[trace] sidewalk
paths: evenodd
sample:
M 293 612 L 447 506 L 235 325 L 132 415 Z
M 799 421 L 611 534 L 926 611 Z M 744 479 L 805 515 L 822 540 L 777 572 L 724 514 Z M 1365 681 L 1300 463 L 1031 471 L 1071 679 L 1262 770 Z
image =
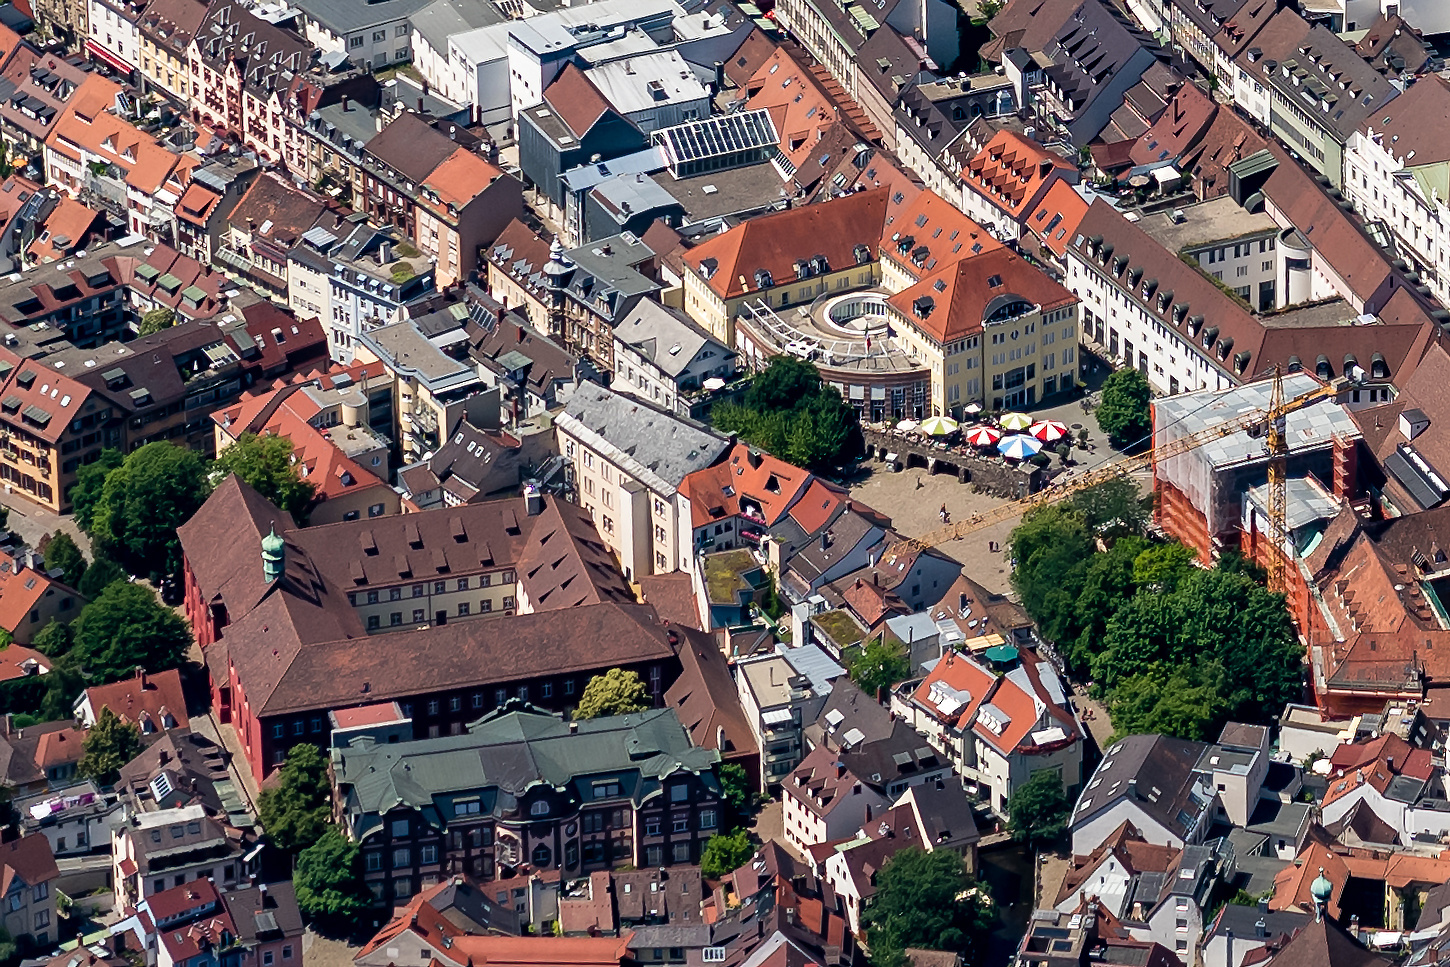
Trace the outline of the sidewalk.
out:
M 8 528 L 30 546 L 35 548 L 44 536 L 60 531 L 68 533 L 88 558 L 92 557 L 91 539 L 79 529 L 71 515 L 58 515 L 46 508 L 15 493 L 6 494 L 0 487 L 0 505 L 9 509 Z

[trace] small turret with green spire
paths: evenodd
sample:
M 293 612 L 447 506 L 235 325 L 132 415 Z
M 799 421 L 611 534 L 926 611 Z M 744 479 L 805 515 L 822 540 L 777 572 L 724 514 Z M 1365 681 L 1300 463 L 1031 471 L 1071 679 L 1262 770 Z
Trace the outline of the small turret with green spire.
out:
M 1316 920 L 1322 919 L 1326 911 L 1333 894 L 1334 884 L 1325 874 L 1324 868 L 1320 867 L 1318 876 L 1311 884 L 1311 892 L 1315 906 Z
M 284 539 L 275 533 L 275 524 L 273 524 L 268 535 L 262 539 L 262 558 L 265 580 L 269 584 L 279 579 L 284 572 L 285 552 L 285 544 Z

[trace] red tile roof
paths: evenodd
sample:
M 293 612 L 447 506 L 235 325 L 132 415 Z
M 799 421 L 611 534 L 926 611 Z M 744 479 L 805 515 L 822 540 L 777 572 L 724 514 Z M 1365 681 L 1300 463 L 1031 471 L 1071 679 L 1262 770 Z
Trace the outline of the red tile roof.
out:
M 741 443 L 736 443 L 725 458 L 714 466 L 690 473 L 682 481 L 680 489 L 691 501 L 692 526 L 699 527 L 740 514 L 742 498 L 751 499 L 759 505 L 768 527 L 775 525 L 806 492 L 814 478 L 810 473 Z
M 879 189 L 853 194 L 817 204 L 794 208 L 751 219 L 698 245 L 687 253 L 684 260 L 688 270 L 698 272 L 721 299 L 730 299 L 762 288 L 755 275 L 759 269 L 769 273 L 773 285 L 785 285 L 796 278 L 795 263 L 823 254 L 832 271 L 857 264 L 856 249 L 863 245 L 874 262 L 886 210 L 888 190 Z
M 109 708 L 123 720 L 138 724 L 145 731 L 163 731 L 173 728 L 189 728 L 189 721 L 179 672 L 175 668 L 155 673 L 139 672 L 131 677 L 109 684 L 89 687 L 83 697 L 89 702 L 92 714 L 98 716 L 102 708 Z
M 880 241 L 880 256 L 891 259 L 909 277 L 916 280 L 945 269 L 957 262 L 989 251 L 1002 249 L 1003 245 L 980 225 L 933 191 L 926 189 L 898 204 L 894 193 L 883 222 Z
M 77 763 L 83 755 L 84 732 L 78 728 L 50 732 L 41 736 L 35 754 L 36 765 L 43 771 Z
M 981 332 L 985 320 L 1001 309 L 1019 301 L 1039 307 L 1046 313 L 1080 301 L 1072 293 L 1016 254 L 1004 248 L 997 248 L 973 257 L 964 259 L 890 297 L 889 303 L 938 343 L 945 343 Z
M 1196 85 L 1190 82 L 1182 85 L 1158 119 L 1132 146 L 1130 158 L 1135 166 L 1154 167 L 1167 163 L 1174 163 L 1208 128 L 1219 109 L 1214 101 Z
M 50 844 L 44 835 L 32 834 L 0 845 L 0 895 L 9 895 L 17 877 L 25 884 L 31 887 L 58 878 L 59 872 Z
M 429 209 L 446 216 L 450 206 L 461 209 L 470 203 L 496 179 L 504 175 L 502 170 L 466 148 L 459 147 L 425 178 L 420 199 Z M 431 195 L 438 197 L 436 203 Z
M 61 259 L 86 246 L 93 228 L 102 218 L 101 214 L 82 203 L 67 197 L 62 197 L 40 228 L 40 233 L 27 251 L 28 258 L 41 264 Z
M 1025 227 L 1040 239 L 1043 245 L 1060 257 L 1064 256 L 1071 239 L 1088 208 L 1088 202 L 1065 180 L 1056 180 L 1036 206 L 1036 211 L 1027 217 L 1024 223 Z
M 1013 132 L 1003 129 L 996 134 L 961 171 L 962 181 L 994 205 L 1019 221 L 1029 213 L 1028 206 L 1037 198 L 1049 179 L 1065 175 L 1076 176 L 1076 168 L 1060 156 Z
M 582 70 L 570 61 L 544 92 L 544 99 L 577 139 L 582 139 L 600 118 L 608 111 L 612 110 L 609 102 Z
M 8 681 L 33 675 L 48 672 L 52 666 L 52 661 L 40 652 L 12 642 L 0 649 L 0 681 Z
M 48 594 L 71 595 L 79 608 L 80 598 L 79 593 L 60 582 L 51 579 L 44 572 L 28 567 L 9 554 L 0 553 L 0 628 L 19 636 L 17 640 L 25 642 L 30 640 L 31 626 L 29 615 Z M 50 663 L 46 660 L 45 667 L 50 668 Z

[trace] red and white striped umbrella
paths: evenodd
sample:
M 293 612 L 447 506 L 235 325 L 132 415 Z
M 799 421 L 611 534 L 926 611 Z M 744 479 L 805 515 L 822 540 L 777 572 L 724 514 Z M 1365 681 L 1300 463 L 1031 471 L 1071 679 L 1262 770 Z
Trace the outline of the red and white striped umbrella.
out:
M 1000 431 L 986 425 L 980 425 L 967 430 L 964 436 L 967 442 L 977 446 L 987 447 L 995 445 L 1001 437 Z
M 1067 435 L 1068 429 L 1065 424 L 1052 420 L 1045 420 L 1034 423 L 1030 428 L 1030 434 L 1043 442 L 1050 443 L 1061 439 Z

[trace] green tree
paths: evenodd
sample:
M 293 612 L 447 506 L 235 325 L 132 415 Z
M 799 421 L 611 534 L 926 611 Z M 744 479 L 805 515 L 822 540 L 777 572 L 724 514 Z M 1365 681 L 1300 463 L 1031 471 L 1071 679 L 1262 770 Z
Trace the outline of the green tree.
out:
M 1110 375 L 1103 386 L 1101 401 L 1096 411 L 1098 422 L 1114 447 L 1122 448 L 1145 441 L 1151 430 L 1151 390 L 1146 377 L 1137 369 L 1120 369 Z
M 882 689 L 888 689 L 909 677 L 911 669 L 910 661 L 899 642 L 887 642 L 884 634 L 870 641 L 851 660 L 849 670 L 851 680 L 874 701 Z
M 915 846 L 896 853 L 877 874 L 875 900 L 862 912 L 873 967 L 902 967 L 907 947 L 958 952 L 968 967 L 978 967 L 985 956 L 988 938 L 999 918 L 990 894 L 969 875 L 961 856 L 949 851 L 926 852 Z
M 161 603 L 151 589 L 143 585 L 118 582 L 106 588 L 97 599 L 87 604 L 74 624 L 75 645 L 71 653 L 79 668 L 84 669 L 96 683 L 115 681 L 132 674 L 137 665 L 154 672 L 179 667 L 192 643 L 191 635 L 182 618 Z
M 142 317 L 138 326 L 138 334 L 144 336 L 156 333 L 175 325 L 176 316 L 174 311 L 170 308 L 160 307 L 146 312 Z
M 702 875 L 711 879 L 718 879 L 727 875 L 749 862 L 756 849 L 751 841 L 749 831 L 743 827 L 730 833 L 718 834 L 709 839 L 701 856 L 700 866 Z
M 1113 722 L 1118 732 L 1138 731 L 1143 720 L 1173 718 L 1185 723 L 1184 727 L 1208 736 L 1227 719 L 1267 723 L 1287 701 L 1301 699 L 1303 653 L 1281 595 L 1271 593 L 1244 574 L 1194 568 L 1181 576 L 1172 590 L 1163 592 L 1144 586 L 1110 620 L 1091 664 L 1094 679 L 1109 692 L 1109 706 L 1117 709 Z
M 69 651 L 72 641 L 69 625 L 52 618 L 33 638 L 31 644 L 34 649 L 49 658 L 57 659 Z
M 83 740 L 83 754 L 77 765 L 78 773 L 105 786 L 113 784 L 119 777 L 119 770 L 141 752 L 141 732 L 135 724 L 121 719 L 107 706 L 103 706 Z
M 724 802 L 728 811 L 727 821 L 723 825 L 728 828 L 749 822 L 756 812 L 758 800 L 756 789 L 744 767 L 735 763 L 724 763 L 718 767 L 718 775 Z
M 575 719 L 591 719 L 596 717 L 627 714 L 647 710 L 650 706 L 645 688 L 636 672 L 613 668 L 600 675 L 593 676 L 587 684 L 574 715 Z
M 118 582 L 126 582 L 127 574 L 121 566 L 108 557 L 101 557 L 87 567 L 77 587 L 78 591 L 85 597 L 91 600 L 98 598 L 107 587 Z
M 357 844 L 351 842 L 335 827 L 329 827 L 314 844 L 301 852 L 293 879 L 298 906 L 308 917 L 329 925 L 340 926 L 369 906 L 372 898 L 362 879 L 360 851 Z
M 276 784 L 263 790 L 260 797 L 258 819 L 273 844 L 284 851 L 297 853 L 316 843 L 327 829 L 331 818 L 331 787 L 328 772 L 328 762 L 319 748 L 309 743 L 302 743 L 292 748 L 279 772 Z
M 1145 533 L 1149 517 L 1149 500 L 1143 497 L 1136 482 L 1130 478 L 1120 478 L 1107 481 L 1074 494 L 1068 501 L 1068 506 L 1081 513 L 1091 532 L 1108 538 L 1127 534 L 1138 535 Z
M 1141 588 L 1156 592 L 1166 592 L 1175 589 L 1182 578 L 1192 572 L 1196 555 L 1193 550 L 1180 543 L 1174 541 L 1152 545 L 1141 552 L 1133 561 L 1133 581 Z
M 822 380 L 816 367 L 808 361 L 789 355 L 782 354 L 772 358 L 767 368 L 752 381 L 744 397 L 744 405 L 749 409 L 766 412 L 793 410 L 800 401 L 814 397 L 822 387 Z
M 100 501 L 107 477 L 111 471 L 121 466 L 125 456 L 118 450 L 108 448 L 101 451 L 97 460 L 81 466 L 77 471 L 76 482 L 72 487 L 70 493 L 74 518 L 79 527 L 89 534 L 95 509 Z
M 1216 726 L 1227 719 L 1222 691 L 1224 675 L 1222 667 L 1215 661 L 1208 660 L 1184 666 L 1155 663 L 1143 671 L 1125 678 L 1110 694 L 1109 711 L 1117 736 L 1159 733 L 1196 741 L 1208 740 L 1218 733 Z
M 836 465 L 855 456 L 860 451 L 861 439 L 856 412 L 834 387 L 823 383 L 814 364 L 789 356 L 776 356 L 768 368 L 754 379 L 741 404 L 723 404 L 713 408 L 712 419 L 717 429 L 734 434 L 753 445 L 797 466 L 820 468 Z
M 1136 559 L 1149 545 L 1145 539 L 1133 536 L 1118 538 L 1106 552 L 1092 555 L 1085 568 L 1074 606 L 1073 621 L 1074 637 L 1060 643 L 1059 651 L 1071 671 L 1078 676 L 1086 676 L 1091 655 L 1097 648 L 1107 622 L 1125 602 L 1131 599 L 1136 590 L 1133 574 Z
M 1009 801 L 1009 828 L 1015 840 L 1035 846 L 1054 842 L 1060 838 L 1066 829 L 1070 818 L 1072 804 L 1066 794 L 1061 776 L 1056 772 L 1043 769 L 1036 772 L 1014 792 Z
M 297 517 L 308 507 L 315 493 L 315 485 L 301 478 L 294 457 L 294 446 L 288 438 L 281 436 L 260 436 L 248 433 L 223 450 L 212 465 L 211 480 L 216 484 L 233 472 L 278 507 Z
M 979 19 L 983 21 L 989 21 L 996 17 L 1006 5 L 1006 0 L 979 0 L 978 6 L 979 14 Z
M 75 701 L 87 685 L 86 680 L 73 664 L 69 655 L 59 661 L 44 678 L 46 689 L 38 714 L 39 721 L 56 721 L 73 717 Z
M 1076 605 L 1095 546 L 1082 513 L 1056 503 L 1029 512 L 1009 536 L 1008 545 L 1014 568 L 1011 580 L 1023 607 L 1049 642 L 1070 642 L 1079 634 Z
M 73 587 L 78 587 L 86 569 L 87 563 L 83 554 L 71 536 L 66 531 L 58 531 L 51 537 L 44 550 L 44 561 L 47 571 L 58 569 L 63 571 L 63 581 Z
M 162 440 L 143 446 L 126 457 L 124 463 L 109 474 L 91 519 L 91 535 L 107 550 L 114 551 L 131 573 L 154 575 L 176 573 L 180 566 L 180 548 L 176 530 L 198 510 L 208 493 L 202 458 L 194 451 Z

